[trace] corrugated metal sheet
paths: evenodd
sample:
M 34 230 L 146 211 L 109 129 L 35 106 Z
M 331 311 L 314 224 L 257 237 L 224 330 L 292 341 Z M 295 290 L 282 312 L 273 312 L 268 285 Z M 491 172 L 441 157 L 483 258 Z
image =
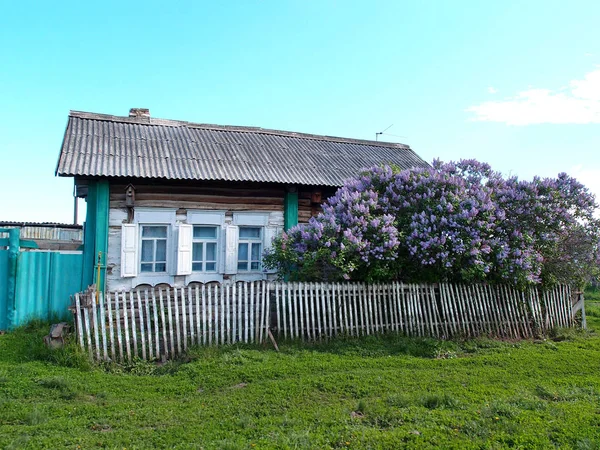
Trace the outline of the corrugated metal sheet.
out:
M 68 317 L 68 308 L 71 295 L 79 291 L 81 287 L 82 261 L 82 254 L 67 254 L 56 252 L 20 252 L 17 266 L 16 293 L 16 301 L 14 306 L 13 327 L 19 326 L 34 318 L 47 320 L 56 317 Z
M 38 225 L 16 225 L 11 223 L 7 225 L 0 223 L 0 227 L 5 228 L 20 228 L 20 239 L 40 240 L 63 241 L 73 241 L 80 242 L 82 241 L 83 233 L 82 227 L 77 228 L 73 227 L 48 226 Z
M 363 169 L 384 163 L 394 164 L 403 168 L 428 167 L 427 163 L 406 145 L 321 136 L 255 128 L 208 125 L 158 119 L 120 117 L 71 111 L 56 171 L 60 176 L 100 176 L 208 180 L 272 182 L 325 186 L 341 186 L 346 179 L 356 175 Z
M 8 257 L 9 253 L 8 250 L 0 250 L 0 330 L 7 329 L 8 309 L 7 301 L 8 299 L 8 274 L 9 276 L 8 268 Z

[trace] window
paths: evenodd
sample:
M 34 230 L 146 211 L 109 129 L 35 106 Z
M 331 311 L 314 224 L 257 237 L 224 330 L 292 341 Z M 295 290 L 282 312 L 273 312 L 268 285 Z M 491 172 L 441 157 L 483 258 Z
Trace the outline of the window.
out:
M 238 254 L 238 260 L 237 269 L 242 272 L 261 271 L 262 240 L 262 227 L 239 227 Z
M 209 272 L 216 272 L 217 268 L 217 255 L 218 235 L 217 226 L 193 226 L 193 232 L 192 255 L 192 271 Z
M 140 270 L 143 273 L 164 273 L 167 269 L 167 225 L 141 225 L 141 247 Z

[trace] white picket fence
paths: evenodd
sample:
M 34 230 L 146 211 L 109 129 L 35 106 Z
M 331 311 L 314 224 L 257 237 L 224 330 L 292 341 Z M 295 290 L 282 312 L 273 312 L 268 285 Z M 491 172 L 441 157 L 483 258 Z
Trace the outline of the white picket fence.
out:
M 267 283 L 263 281 L 248 283 L 224 284 L 211 284 L 186 288 L 172 288 L 161 290 L 103 293 L 91 291 L 74 295 L 74 315 L 80 345 L 98 360 L 130 361 L 135 357 L 146 359 L 170 358 L 186 351 L 189 345 L 223 345 L 241 342 L 248 343 L 262 342 L 266 336 L 269 324 L 268 319 L 269 304 Z
M 569 327 L 573 322 L 570 289 L 564 285 L 543 293 L 533 290 L 525 293 L 508 286 L 435 284 L 425 285 L 396 283 L 386 284 L 334 283 L 289 283 L 274 285 L 276 309 L 276 329 L 286 338 L 317 339 L 324 336 L 331 337 L 338 334 L 359 335 L 368 335 L 376 333 L 393 332 L 411 336 L 427 336 L 441 338 L 449 338 L 459 335 L 470 337 L 485 335 L 509 338 L 529 337 L 547 332 L 554 327 Z
M 570 287 L 560 286 L 551 291 L 540 292 L 536 290 L 522 292 L 508 286 L 435 284 L 429 285 L 395 283 L 383 284 L 341 283 L 287 283 L 259 281 L 219 284 L 213 283 L 199 286 L 142 291 L 100 293 L 89 291 L 75 295 L 73 308 L 79 344 L 97 360 L 130 361 L 135 357 L 146 359 L 170 358 L 183 353 L 192 345 L 222 345 L 240 343 L 260 343 L 266 341 L 271 333 L 273 339 L 298 339 L 310 341 L 333 338 L 339 335 L 361 336 L 382 333 L 395 333 L 411 336 L 427 336 L 445 339 L 459 336 L 472 337 L 484 335 L 505 338 L 525 338 L 545 334 L 553 328 L 573 326 L 576 307 Z

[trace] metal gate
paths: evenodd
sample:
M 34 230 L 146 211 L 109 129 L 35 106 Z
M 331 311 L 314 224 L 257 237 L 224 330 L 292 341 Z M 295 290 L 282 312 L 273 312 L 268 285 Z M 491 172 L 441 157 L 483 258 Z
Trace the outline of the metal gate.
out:
M 8 234 L 8 238 L 0 238 L 0 330 L 6 330 L 22 325 L 32 319 L 49 319 L 55 317 L 68 317 L 68 308 L 71 295 L 81 290 L 82 270 L 82 253 L 68 253 L 57 251 L 23 251 L 23 249 L 35 247 L 34 242 L 19 240 L 19 229 L 8 229 L 0 228 L 0 234 Z

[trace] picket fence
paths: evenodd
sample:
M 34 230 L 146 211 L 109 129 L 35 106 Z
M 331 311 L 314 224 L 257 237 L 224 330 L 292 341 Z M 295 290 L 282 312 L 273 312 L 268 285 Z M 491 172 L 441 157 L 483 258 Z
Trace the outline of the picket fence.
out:
M 578 298 L 567 285 L 547 291 L 531 290 L 524 292 L 509 286 L 438 284 L 425 285 L 396 283 L 382 284 L 342 283 L 290 283 L 257 281 L 219 284 L 214 283 L 183 288 L 101 293 L 90 290 L 74 295 L 72 308 L 80 346 L 97 360 L 130 361 L 136 357 L 144 359 L 167 359 L 183 353 L 192 345 L 222 345 L 238 343 L 261 343 L 268 340 L 295 339 L 311 341 L 333 338 L 340 335 L 360 336 L 384 333 L 396 333 L 409 336 L 426 336 L 446 339 L 458 336 L 472 337 L 484 335 L 503 338 L 525 338 L 543 335 L 557 327 L 574 326 L 575 302 Z

